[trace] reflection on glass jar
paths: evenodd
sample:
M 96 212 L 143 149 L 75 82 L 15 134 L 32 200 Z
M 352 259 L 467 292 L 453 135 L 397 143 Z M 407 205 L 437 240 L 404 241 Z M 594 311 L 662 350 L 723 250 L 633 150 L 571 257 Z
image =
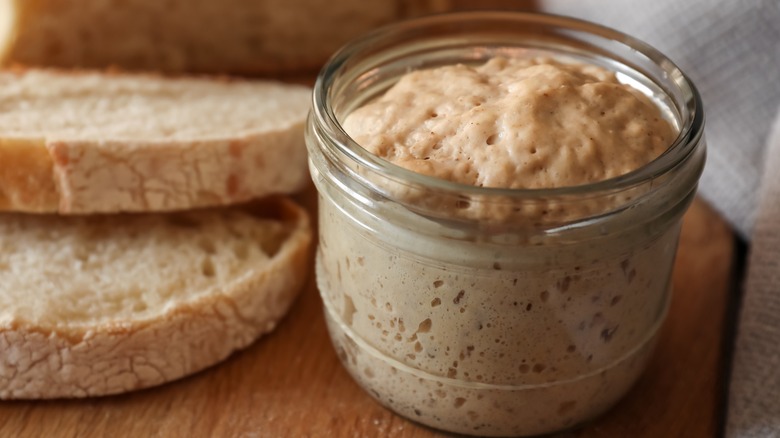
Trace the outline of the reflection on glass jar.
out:
M 670 282 L 681 217 L 693 197 L 704 162 L 703 117 L 700 98 L 687 78 L 665 56 L 625 35 L 587 23 L 553 16 L 504 13 L 467 13 L 432 17 L 399 24 L 369 35 L 340 51 L 323 70 L 315 88 L 315 104 L 307 129 L 311 173 L 320 194 L 320 242 L 317 257 L 317 278 L 333 343 L 345 367 L 366 390 L 387 407 L 415 421 L 447 431 L 485 436 L 541 434 L 572 427 L 605 411 L 629 390 L 645 366 L 669 304 Z M 546 56 L 600 65 L 617 72 L 618 78 L 656 101 L 680 134 L 661 157 L 623 176 L 579 186 L 549 189 L 505 189 L 467 186 L 411 172 L 368 153 L 347 136 L 341 125 L 347 114 L 384 91 L 409 70 L 458 63 L 477 64 L 498 55 L 512 57 Z

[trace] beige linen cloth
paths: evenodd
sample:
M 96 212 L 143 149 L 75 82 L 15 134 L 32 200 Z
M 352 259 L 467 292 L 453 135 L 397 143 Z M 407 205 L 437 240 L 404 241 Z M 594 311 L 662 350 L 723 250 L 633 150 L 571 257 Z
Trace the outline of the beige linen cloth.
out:
M 607 25 L 642 39 L 664 52 L 690 76 L 701 92 L 705 107 L 708 160 L 700 185 L 700 193 L 725 216 L 740 234 L 750 242 L 750 251 L 734 352 L 725 435 L 730 438 L 780 437 L 780 116 L 776 116 L 780 109 L 780 0 L 547 0 L 540 3 L 548 11 L 581 18 Z

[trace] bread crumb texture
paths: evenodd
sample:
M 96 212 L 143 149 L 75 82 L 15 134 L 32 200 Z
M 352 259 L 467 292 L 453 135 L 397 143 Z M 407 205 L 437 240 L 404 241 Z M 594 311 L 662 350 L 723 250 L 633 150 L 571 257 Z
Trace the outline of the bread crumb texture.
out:
M 25 398 L 81 397 L 124 392 L 167 382 L 212 365 L 274 328 L 302 286 L 311 234 L 306 213 L 289 201 L 273 201 L 285 218 L 275 218 L 262 212 L 240 209 L 212 210 L 160 215 L 142 215 L 67 217 L 4 215 L 0 226 L 0 399 Z
M 404 76 L 381 97 L 351 113 L 344 121 L 344 128 L 356 142 L 375 154 L 412 171 L 472 186 L 508 188 L 547 188 L 575 186 L 612 178 L 632 171 L 655 159 L 671 145 L 677 133 L 652 101 L 635 89 L 618 81 L 614 73 L 594 65 L 570 64 L 548 59 L 510 59 L 497 57 L 480 66 L 458 65 L 415 71 Z
M 302 126 L 309 107 L 310 92 L 309 88 L 266 81 L 236 81 L 205 79 L 173 79 L 146 75 L 85 73 L 27 70 L 0 74 L 0 209 L 41 212 L 80 213 L 134 211 L 166 211 L 235 203 L 274 193 L 288 193 L 301 189 L 308 179 Z

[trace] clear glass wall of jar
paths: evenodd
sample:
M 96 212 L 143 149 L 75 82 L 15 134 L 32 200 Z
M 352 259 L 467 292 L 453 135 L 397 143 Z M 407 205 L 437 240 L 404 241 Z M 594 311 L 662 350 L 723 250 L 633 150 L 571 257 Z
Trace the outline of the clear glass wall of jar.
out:
M 607 410 L 627 392 L 644 368 L 669 304 L 671 274 L 682 216 L 694 195 L 705 157 L 702 103 L 693 85 L 672 62 L 652 48 L 621 33 L 576 20 L 546 15 L 483 12 L 434 16 L 387 27 L 346 46 L 324 67 L 316 84 L 307 133 L 311 172 L 320 195 L 320 239 L 317 257 L 317 278 L 334 347 L 354 379 L 385 406 L 415 421 L 447 431 L 484 436 L 535 435 L 573 427 Z M 349 112 L 380 94 L 409 70 L 457 63 L 478 63 L 497 55 L 512 57 L 547 56 L 605 66 L 659 104 L 680 134 L 664 155 L 630 174 L 582 186 L 533 190 L 484 188 L 461 185 L 408 171 L 370 154 L 347 136 L 340 123 Z

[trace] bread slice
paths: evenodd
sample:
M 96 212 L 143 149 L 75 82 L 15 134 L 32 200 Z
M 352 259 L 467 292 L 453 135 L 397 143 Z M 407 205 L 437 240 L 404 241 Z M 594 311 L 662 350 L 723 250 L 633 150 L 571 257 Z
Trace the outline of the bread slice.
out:
M 231 204 L 274 193 L 290 193 L 303 187 L 309 179 L 303 137 L 303 124 L 310 105 L 310 90 L 306 87 L 267 81 L 241 81 L 183 78 L 176 79 L 147 75 L 30 70 L 0 71 L 0 210 L 35 212 L 83 213 L 135 211 L 166 211 Z
M 260 335 L 272 330 L 287 310 L 306 277 L 311 231 L 306 213 L 290 201 L 276 198 L 247 208 L 219 209 L 158 215 L 104 215 L 77 217 L 12 214 L 0 215 L 0 399 L 29 399 L 96 396 L 119 393 L 161 384 L 195 372 L 225 359 L 231 352 L 246 347 Z
M 4 61 L 36 65 L 104 68 L 112 64 L 127 69 L 158 70 L 176 72 L 241 73 L 268 73 L 317 68 L 342 44 L 376 27 L 402 18 L 445 9 L 451 0 L 389 0 L 385 1 L 337 0 L 133 0 L 114 1 L 94 0 L 0 0 L 0 21 L 6 18 L 5 33 L 0 22 L 0 52 L 5 52 Z

